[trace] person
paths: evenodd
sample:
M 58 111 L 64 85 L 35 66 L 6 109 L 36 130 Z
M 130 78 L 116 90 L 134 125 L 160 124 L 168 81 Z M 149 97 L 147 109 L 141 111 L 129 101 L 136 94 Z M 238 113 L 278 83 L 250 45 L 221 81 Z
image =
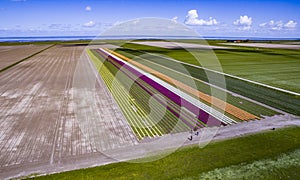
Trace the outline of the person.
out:
M 192 135 L 188 138 L 191 142 L 193 137 L 192 136 Z

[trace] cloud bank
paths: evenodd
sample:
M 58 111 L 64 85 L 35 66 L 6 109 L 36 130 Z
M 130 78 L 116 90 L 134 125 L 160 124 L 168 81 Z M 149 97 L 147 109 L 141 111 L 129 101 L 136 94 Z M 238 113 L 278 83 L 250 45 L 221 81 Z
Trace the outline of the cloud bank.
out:
M 197 25 L 201 26 L 204 25 L 208 26 L 217 25 L 218 23 L 219 22 L 215 19 L 211 17 L 210 16 L 209 20 L 199 19 L 198 16 L 197 10 L 190 10 L 186 16 L 185 23 L 187 25 Z
M 295 30 L 297 25 L 297 22 L 293 21 L 294 20 L 289 20 L 289 21 L 285 23 L 281 20 L 277 21 L 271 20 L 269 22 L 265 22 L 260 24 L 259 27 L 268 29 L 276 31 L 281 30 Z

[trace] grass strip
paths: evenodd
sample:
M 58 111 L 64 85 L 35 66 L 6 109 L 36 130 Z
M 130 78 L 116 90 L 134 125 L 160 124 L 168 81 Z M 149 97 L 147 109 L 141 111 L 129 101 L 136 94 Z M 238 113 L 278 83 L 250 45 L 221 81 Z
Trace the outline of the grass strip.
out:
M 275 159 L 265 159 L 252 162 L 254 163 L 245 164 L 245 163 L 217 169 L 200 175 L 199 179 L 216 179 L 229 180 L 233 178 L 238 179 L 278 179 L 287 179 L 285 178 L 294 179 L 298 179 L 300 174 L 299 170 L 300 166 L 300 149 L 290 153 L 286 153 L 281 155 Z
M 276 159 L 282 154 L 292 152 L 300 148 L 300 127 L 289 127 L 291 128 L 278 129 L 274 131 L 270 131 L 254 134 L 232 139 L 211 143 L 203 148 L 194 145 L 194 146 L 183 147 L 167 157 L 152 162 L 142 163 L 138 163 L 122 162 L 91 168 L 77 170 L 39 177 L 35 179 L 184 179 L 182 178 L 198 179 L 202 173 L 208 172 L 218 168 L 222 168 L 234 165 L 243 166 L 242 162 L 247 164 L 264 159 Z M 273 173 L 280 173 L 280 168 L 278 171 Z M 276 174 L 272 175 L 276 178 Z M 290 170 L 288 173 L 292 173 Z

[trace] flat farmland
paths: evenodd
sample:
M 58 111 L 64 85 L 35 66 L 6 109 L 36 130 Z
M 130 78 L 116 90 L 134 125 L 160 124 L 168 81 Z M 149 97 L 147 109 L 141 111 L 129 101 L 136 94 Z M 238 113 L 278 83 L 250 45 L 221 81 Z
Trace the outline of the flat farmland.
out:
M 300 83 L 299 79 L 300 73 L 299 69 L 300 63 L 300 59 L 299 42 L 289 41 L 291 42 L 277 42 L 275 41 L 271 43 L 224 43 L 224 41 L 218 40 L 208 40 L 207 43 L 213 47 L 216 46 L 223 46 L 224 48 L 215 49 L 211 48 L 222 67 L 223 72 L 240 77 L 280 88 L 300 93 Z M 199 62 L 189 53 L 184 52 L 184 50 L 177 49 L 177 51 L 171 50 L 167 48 L 142 45 L 137 46 L 137 42 L 133 41 L 132 43 L 124 44 L 123 46 L 148 52 L 153 53 L 163 54 L 178 60 L 199 66 Z M 201 59 L 202 63 L 207 65 L 207 68 L 214 70 L 218 70 L 219 64 L 215 64 L 211 63 L 212 52 L 199 51 L 190 49 L 188 50 L 193 53 L 193 55 Z M 190 43 L 202 45 L 204 40 L 175 40 L 175 42 Z M 186 48 L 183 45 L 182 48 Z
M 29 56 L 38 52 L 51 46 L 52 45 L 17 45 L 13 46 L 0 46 L 0 55 L 1 53 L 0 60 L 0 70 L 21 60 L 28 57 Z
M 222 83 L 217 80 L 225 77 L 226 89 L 232 92 L 246 97 L 292 114 L 300 115 L 299 107 L 300 103 L 299 92 L 300 87 L 298 82 L 300 73 L 299 68 L 300 53 L 296 50 L 272 49 L 268 49 L 242 48 L 238 47 L 230 49 L 202 50 L 191 50 L 179 49 L 173 50 L 157 47 L 128 43 L 123 45 L 125 51 L 133 57 L 138 56 L 152 56 L 151 61 L 166 66 L 178 71 L 183 71 L 178 67 L 182 66 L 187 70 L 192 77 L 203 81 L 208 82 L 207 73 L 211 76 L 209 83 L 216 86 L 222 86 Z M 195 58 L 195 56 L 200 59 L 201 63 L 206 64 L 204 69 Z M 215 72 L 221 67 L 226 74 Z M 256 82 L 266 84 L 264 86 L 248 81 L 251 80 Z M 219 63 L 213 63 L 217 57 Z M 286 93 L 285 90 L 295 92 L 293 93 Z M 284 91 L 280 91 L 275 88 L 282 88 Z M 246 80 L 240 79 L 245 78 Z M 268 85 L 273 87 L 268 87 Z
M 277 44 L 265 43 L 223 43 L 223 45 L 238 46 L 254 47 L 259 48 L 270 48 L 287 49 L 300 50 L 300 46 L 296 44 L 279 44 L 275 43 Z
M 300 81 L 298 77 L 300 77 L 300 71 L 298 67 L 300 66 L 300 59 L 299 42 L 295 41 L 283 42 L 276 42 L 276 41 L 265 43 L 223 43 L 220 41 L 207 41 L 211 45 L 221 45 L 226 47 L 230 47 L 230 49 L 216 49 L 214 52 L 222 66 L 223 72 L 240 77 L 262 83 L 272 86 L 300 93 Z M 187 57 L 185 61 L 195 65 L 195 61 L 191 58 Z M 216 69 L 213 64 L 209 69 Z M 191 40 L 190 42 L 197 43 L 197 40 Z M 205 55 L 201 56 L 201 57 L 205 57 Z M 173 52 L 175 58 L 175 53 Z M 205 61 L 205 58 L 202 59 Z
M 164 102 L 169 108 L 165 113 L 161 112 L 165 106 L 159 102 L 160 98 L 152 99 L 151 94 L 157 94 L 156 90 L 138 79 L 134 82 L 135 77 L 127 71 L 120 73 L 117 64 L 111 64 L 98 54 L 99 48 L 117 48 L 117 52 L 126 56 L 146 67 L 174 78 L 181 82 L 195 80 L 198 89 L 210 95 L 210 84 L 206 83 L 207 78 L 203 70 L 187 64 L 189 57 L 180 49 L 166 49 L 134 44 L 135 49 L 132 48 L 133 44 L 127 44 L 123 47 L 101 43 L 92 45 L 87 48 L 87 44 L 70 44 L 51 45 L 25 56 L 26 60 L 4 69 L 0 74 L 0 179 L 26 176 L 34 173 L 39 175 L 89 167 L 144 157 L 169 149 L 175 149 L 181 146 L 208 141 L 209 137 L 199 135 L 215 128 L 200 128 L 192 134 L 191 127 L 187 126 L 173 112 L 181 107 L 170 100 Z M 235 88 L 241 88 L 239 92 L 250 94 L 246 89 L 253 86 L 242 84 L 237 80 L 232 80 L 228 78 L 227 102 L 260 118 L 256 120 L 220 127 L 212 139 L 218 140 L 285 126 L 299 124 L 299 119 L 286 112 L 259 102 L 239 93 L 234 93 Z M 188 111 L 183 111 L 181 118 L 192 121 L 196 118 Z M 176 57 L 184 62 L 163 58 L 164 53 Z M 256 97 L 264 97 L 259 92 L 270 94 L 270 91 L 261 91 L 255 88 Z M 295 101 L 288 96 L 281 97 L 293 106 Z M 224 91 L 217 88 L 219 81 L 212 81 L 215 91 Z M 191 73 L 186 74 L 176 67 L 183 66 Z M 3 46 L 3 52 L 9 51 L 10 47 Z M 15 52 L 16 59 L 23 58 Z M 150 100 L 155 106 L 149 106 Z M 165 116 L 157 116 L 160 112 Z M 134 55 L 144 55 L 138 58 Z M 163 118 L 161 122 L 155 119 Z M 284 102 L 279 99 L 278 104 Z M 223 49 L 217 51 L 228 51 Z M 128 93 L 125 89 L 129 89 Z
M 222 65 L 224 72 L 244 78 L 276 87 L 300 93 L 300 81 L 298 77 L 300 77 L 300 72 L 299 68 L 300 64 L 300 50 L 282 49 L 278 49 L 251 47 L 236 47 L 236 49 L 222 50 L 215 50 L 215 52 Z
M 153 42 L 146 41 L 144 42 L 138 41 L 133 43 L 137 44 L 146 45 L 150 46 L 166 48 L 171 49 L 185 48 L 186 49 L 230 49 L 230 48 L 222 46 L 213 46 L 205 44 L 199 44 L 189 43 L 171 42 L 151 41 Z
M 183 83 L 188 83 L 193 84 L 190 82 L 195 82 L 195 88 L 196 88 L 203 93 L 208 95 L 212 95 L 212 90 L 217 98 L 225 98 L 221 96 L 225 94 L 227 103 L 234 106 L 238 107 L 255 115 L 261 118 L 265 116 L 272 116 L 279 113 L 268 108 L 260 105 L 252 101 L 252 102 L 248 100 L 244 97 L 240 95 L 240 96 L 235 95 L 231 92 L 223 89 L 212 86 L 208 83 L 194 77 L 192 78 L 193 74 L 200 74 L 202 70 L 194 70 L 194 73 L 188 74 L 187 72 L 182 71 L 182 69 L 176 67 L 180 67 L 180 63 L 175 63 L 161 57 L 154 56 L 150 54 L 144 54 L 140 57 L 135 57 L 131 54 L 127 53 L 128 50 L 124 49 L 118 49 L 117 51 L 128 57 L 134 57 L 134 61 L 138 61 L 137 62 L 152 68 L 164 74 L 168 75 Z M 241 119 L 232 117 L 237 121 L 241 121 Z M 236 108 L 233 112 L 238 114 Z
M 100 152 L 116 148 L 134 145 L 137 141 L 121 112 L 111 96 L 102 80 L 95 75 L 93 67 L 87 57 L 83 54 L 85 46 L 68 46 L 56 45 L 0 73 L 0 179 L 7 177 L 26 175 L 31 172 L 47 172 L 47 169 L 54 171 L 60 167 L 64 167 L 69 165 L 73 168 L 79 166 L 71 164 L 75 162 L 82 161 L 90 165 L 94 163 L 97 158 L 105 158 L 101 163 L 106 162 L 108 158 Z M 93 84 L 92 88 L 81 88 L 84 83 L 90 80 Z M 76 104 L 82 104 L 77 107 Z

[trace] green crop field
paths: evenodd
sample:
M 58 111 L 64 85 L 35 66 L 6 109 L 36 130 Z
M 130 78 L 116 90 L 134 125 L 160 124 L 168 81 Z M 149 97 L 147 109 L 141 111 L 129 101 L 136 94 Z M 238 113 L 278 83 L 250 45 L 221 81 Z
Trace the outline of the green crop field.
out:
M 231 47 L 233 49 L 219 49 L 213 50 L 219 61 L 222 66 L 223 72 L 241 77 L 273 86 L 293 91 L 300 93 L 300 81 L 298 77 L 300 77 L 300 71 L 298 67 L 300 67 L 300 51 L 298 50 L 283 49 L 265 48 L 248 47 L 232 46 L 227 46 L 223 45 L 224 41 L 218 40 L 208 40 L 207 43 L 211 45 L 214 45 L 227 47 Z M 162 53 L 179 60 L 198 65 L 192 57 L 184 57 L 175 51 L 169 50 L 164 50 Z M 204 59 L 205 55 L 203 51 L 199 54 L 200 51 L 195 51 L 196 56 L 204 57 L 200 60 L 204 62 L 210 60 L 210 58 Z M 203 40 L 176 40 L 176 42 L 202 43 L 203 43 Z M 287 43 L 286 41 L 280 42 L 282 41 L 266 41 L 266 43 L 277 44 L 283 43 Z M 150 52 L 152 48 L 156 49 L 158 48 L 154 47 L 149 48 Z M 213 66 L 210 66 L 211 69 L 217 69 Z M 212 53 L 207 53 L 208 56 Z M 264 42 L 263 40 L 258 42 Z M 209 62 L 205 63 L 209 65 Z
M 213 50 L 219 61 L 222 67 L 223 72 L 266 84 L 300 93 L 300 81 L 298 77 L 300 77 L 300 72 L 298 67 L 300 66 L 300 51 L 296 50 L 261 48 L 232 46 L 232 49 L 219 49 Z M 197 65 L 199 64 L 192 55 L 182 48 L 177 50 L 133 44 L 128 43 L 123 45 L 123 47 L 140 50 L 147 52 L 163 54 L 178 60 Z M 202 63 L 210 65 L 210 69 L 216 69 L 212 63 L 210 62 L 212 57 L 208 57 L 213 53 L 210 51 L 200 51 L 198 50 L 193 52 L 195 56 L 199 57 Z M 221 45 L 217 43 L 210 43 L 213 45 Z M 193 41 L 191 42 L 195 43 L 198 41 Z M 193 51 L 191 48 L 189 51 Z M 136 53 L 137 56 L 140 53 Z
M 300 69 L 299 71 L 300 63 L 300 51 L 296 50 L 271 49 L 261 48 L 244 48 L 239 47 L 234 49 L 228 50 L 215 50 L 215 52 L 222 65 L 224 72 L 248 79 L 256 81 L 273 86 L 289 90 L 300 93 Z
M 136 56 L 132 54 L 136 53 L 132 50 L 126 49 L 118 49 L 115 51 L 128 57 L 132 58 L 136 61 L 147 66 L 155 70 L 167 75 L 184 83 L 191 83 L 189 84 L 195 83 L 194 86 L 199 90 L 204 93 L 211 95 L 213 90 L 213 95 L 219 98 L 223 99 L 229 103 L 251 113 L 259 117 L 266 116 L 271 116 L 279 113 L 277 112 L 257 104 L 251 102 L 247 100 L 233 95 L 224 91 L 208 85 L 197 79 L 194 80 L 190 75 L 185 72 L 179 73 L 180 69 L 179 63 L 170 62 L 159 57 L 148 54 L 143 54 L 143 56 Z M 199 70 L 193 69 L 193 74 L 197 74 Z M 238 121 L 240 121 L 236 118 L 230 117 Z M 174 70 L 178 68 L 178 71 L 174 71 Z M 225 100 L 223 96 L 225 96 Z M 225 114 L 229 116 L 229 114 Z
M 284 178 L 288 175 L 292 179 L 296 179 L 300 176 L 299 171 L 300 165 L 299 158 L 300 142 L 299 138 L 300 134 L 300 127 L 293 127 L 284 129 L 260 133 L 223 141 L 212 143 L 203 148 L 195 146 L 184 147 L 172 154 L 166 157 L 156 161 L 145 163 L 137 163 L 123 162 L 97 167 L 77 170 L 34 178 L 36 179 L 178 179 L 200 179 L 198 177 L 220 179 L 231 179 L 235 177 L 239 179 L 247 178 L 264 179 L 272 177 L 277 179 Z M 265 166 L 269 170 L 264 170 Z M 239 171 L 240 174 L 234 173 Z
M 225 72 L 235 75 L 238 74 L 250 74 L 254 73 L 259 74 L 266 79 L 275 76 L 271 72 L 276 72 L 278 70 L 278 79 L 287 83 L 291 82 L 292 84 L 299 75 L 296 69 L 294 76 L 288 76 L 283 73 L 283 70 L 289 71 L 289 68 L 295 69 L 300 61 L 298 59 L 300 55 L 299 51 L 283 50 L 276 49 L 274 50 L 249 50 L 252 48 L 235 48 L 237 49 L 215 50 L 214 51 L 220 62 Z M 300 97 L 275 90 L 227 76 L 225 76 L 226 86 L 228 90 L 260 102 L 293 114 L 300 115 Z M 156 55 L 164 55 L 183 62 L 196 65 L 201 66 L 199 63 L 191 53 L 184 49 L 170 49 L 127 43 L 122 46 L 127 53 L 137 56 L 145 55 L 147 52 Z M 210 78 L 209 83 L 219 86 L 223 86 L 222 82 L 219 82 L 218 79 L 222 79 L 223 75 L 211 72 L 208 72 L 198 68 L 184 64 L 182 64 L 192 77 L 208 82 L 207 73 L 214 78 Z M 199 59 L 203 60 L 203 64 L 211 64 L 210 68 L 214 70 L 214 64 L 204 61 L 209 61 L 216 57 L 211 57 L 212 53 L 210 50 L 198 50 L 194 52 Z M 159 58 L 161 59 L 154 62 L 171 67 L 178 71 L 182 71 L 182 69 L 178 68 L 178 63 L 167 60 L 164 58 Z M 297 89 L 285 88 L 288 90 L 300 91 L 299 83 L 293 87 Z M 268 66 L 268 71 L 255 67 L 257 66 L 264 67 Z M 257 78 L 255 81 L 263 83 L 262 78 Z M 229 68 L 237 70 L 234 72 L 227 72 Z M 232 55 L 223 56 L 225 52 Z M 281 60 L 277 56 L 281 53 Z M 283 67 L 278 69 L 278 68 L 279 64 Z M 281 87 L 278 83 L 276 87 Z M 273 55 L 270 51 L 274 51 Z M 233 68 L 237 66 L 240 68 Z M 293 55 L 289 55 L 290 52 Z M 252 69 L 251 71 L 247 69 Z

